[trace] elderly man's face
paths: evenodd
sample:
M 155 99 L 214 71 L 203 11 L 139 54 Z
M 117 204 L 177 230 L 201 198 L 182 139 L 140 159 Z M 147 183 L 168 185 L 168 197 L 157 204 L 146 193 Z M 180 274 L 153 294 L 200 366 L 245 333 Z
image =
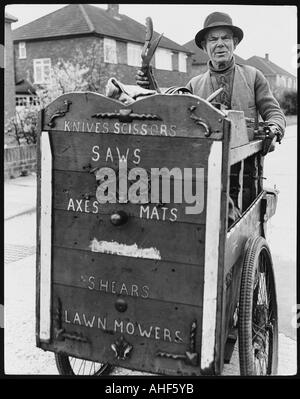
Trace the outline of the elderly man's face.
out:
M 237 38 L 233 38 L 233 32 L 228 28 L 213 28 L 207 33 L 205 43 L 205 48 L 208 55 L 212 62 L 217 65 L 225 63 L 225 64 L 231 60 L 232 56 L 237 44 Z

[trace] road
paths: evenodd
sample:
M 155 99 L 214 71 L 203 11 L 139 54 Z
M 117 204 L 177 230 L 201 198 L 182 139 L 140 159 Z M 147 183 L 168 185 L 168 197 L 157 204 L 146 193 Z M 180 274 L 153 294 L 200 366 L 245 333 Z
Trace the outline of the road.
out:
M 10 374 L 32 374 L 36 375 L 57 374 L 53 353 L 45 352 L 35 346 L 35 241 L 36 215 L 34 211 L 5 221 L 5 373 Z M 279 375 L 290 375 L 296 373 L 296 330 L 291 321 L 295 315 L 296 293 L 296 226 L 297 204 L 296 200 L 297 186 L 297 131 L 296 126 L 291 126 L 287 130 L 284 142 L 278 147 L 274 153 L 269 154 L 265 161 L 265 186 L 271 187 L 275 185 L 280 191 L 277 211 L 274 217 L 269 222 L 267 239 L 272 252 L 277 285 L 279 312 Z M 224 375 L 239 375 L 237 350 L 235 350 L 232 364 L 225 367 Z M 140 373 L 135 373 L 122 369 L 116 369 L 114 375 L 143 375 Z

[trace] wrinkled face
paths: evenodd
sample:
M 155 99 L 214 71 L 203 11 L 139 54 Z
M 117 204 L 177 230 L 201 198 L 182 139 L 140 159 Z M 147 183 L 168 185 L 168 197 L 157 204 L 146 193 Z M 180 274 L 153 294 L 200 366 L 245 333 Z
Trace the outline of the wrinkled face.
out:
M 211 61 L 215 64 L 226 63 L 231 60 L 232 56 L 237 44 L 238 39 L 233 37 L 233 32 L 228 28 L 212 28 L 207 34 L 205 38 L 205 43 L 204 47 Z

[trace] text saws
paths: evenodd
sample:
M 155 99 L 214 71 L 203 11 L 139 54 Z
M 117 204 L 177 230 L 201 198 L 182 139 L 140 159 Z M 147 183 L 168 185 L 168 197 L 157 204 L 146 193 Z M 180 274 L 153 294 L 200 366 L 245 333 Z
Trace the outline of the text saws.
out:
M 63 311 L 63 319 L 64 323 L 76 325 L 88 328 L 98 329 L 109 332 L 124 333 L 124 334 L 140 336 L 140 337 L 170 342 L 181 343 L 183 342 L 182 334 L 181 331 L 152 325 L 145 325 L 136 321 L 134 322 L 128 320 L 114 319 L 110 320 L 107 316 L 101 316 L 94 314 L 88 314 L 79 312 L 68 309 Z
M 152 220 L 173 221 L 177 221 L 177 216 L 178 208 L 171 208 L 164 206 L 160 206 L 140 205 L 139 212 L 139 217 L 148 219 Z M 105 207 L 105 204 L 101 204 L 96 200 L 92 201 L 90 200 L 76 199 L 70 198 L 67 207 L 67 211 L 98 214 L 100 211 L 100 206 Z

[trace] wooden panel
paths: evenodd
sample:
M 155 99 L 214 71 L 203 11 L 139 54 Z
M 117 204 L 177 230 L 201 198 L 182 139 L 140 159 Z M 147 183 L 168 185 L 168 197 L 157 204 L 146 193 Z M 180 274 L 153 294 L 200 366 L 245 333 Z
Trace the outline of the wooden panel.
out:
M 203 280 L 203 267 L 176 263 L 157 261 L 158 260 L 127 258 L 127 257 L 88 252 L 79 250 L 73 250 L 57 247 L 53 247 L 53 282 L 57 284 L 66 285 L 80 288 L 84 288 L 89 291 L 95 291 L 101 293 L 111 293 L 124 295 L 125 300 L 128 296 L 136 298 L 153 299 L 202 306 Z
M 112 168 L 117 168 L 119 165 L 119 159 L 127 159 L 128 168 L 138 167 L 142 167 L 146 169 L 166 167 L 171 168 L 175 167 L 186 168 L 198 168 L 206 166 L 212 140 L 208 139 L 192 139 L 181 138 L 120 136 L 109 134 L 100 136 L 95 133 L 63 133 L 55 131 L 50 133 L 53 152 L 55 155 L 53 168 L 58 170 L 79 171 L 87 171 L 106 166 Z
M 239 257 L 244 251 L 245 244 L 248 238 L 258 236 L 256 235 L 261 235 L 262 231 L 261 216 L 261 205 L 262 193 L 251 206 L 251 207 L 244 212 L 241 219 L 237 223 L 232 226 L 227 234 L 226 247 L 224 266 L 225 275 L 229 270 L 237 261 Z
M 101 205 L 96 199 L 96 195 L 97 185 L 95 175 L 90 173 L 78 172 L 54 171 L 53 176 L 53 201 L 55 209 L 68 210 L 77 213 L 105 214 L 110 215 L 118 211 L 125 211 L 129 216 L 146 219 L 164 221 L 181 222 L 205 224 L 206 194 L 206 175 L 204 185 L 200 180 L 198 188 L 202 187 L 202 190 L 192 191 L 197 193 L 198 199 L 201 199 L 203 209 L 200 213 L 194 214 L 187 214 L 187 207 L 195 207 L 195 204 L 181 203 L 177 203 L 171 202 L 162 206 L 157 206 L 154 204 L 133 204 L 129 202 L 125 204 L 118 203 L 114 204 L 107 203 Z M 172 191 L 173 183 L 171 182 L 170 186 Z M 182 185 L 182 194 L 184 191 L 184 185 Z
M 88 93 L 70 93 L 62 96 L 46 107 L 44 114 L 44 123 L 43 127 L 45 130 L 54 129 L 60 131 L 96 132 L 102 134 L 111 133 L 125 135 L 139 135 L 179 137 L 205 137 L 206 130 L 202 122 L 209 123 L 212 139 L 222 139 L 224 115 L 209 103 L 198 97 L 190 95 L 155 95 L 144 98 L 126 106 L 118 101 L 107 98 L 100 94 L 86 92 Z M 142 119 L 124 117 L 124 110 L 131 110 L 133 114 L 142 115 Z M 108 113 L 119 113 L 123 111 L 123 116 L 109 118 Z M 103 114 L 101 119 L 98 115 Z M 198 122 L 201 117 L 201 123 Z
M 61 247 L 82 249 L 88 251 L 108 251 L 111 253 L 128 256 L 158 259 L 184 263 L 203 265 L 204 245 L 204 226 L 185 223 L 176 223 L 168 222 L 162 223 L 151 220 L 147 220 L 135 218 L 130 218 L 125 225 L 117 227 L 111 224 L 109 215 L 95 215 L 82 213 L 81 214 L 59 210 L 55 212 L 54 221 L 53 244 Z
M 232 165 L 262 150 L 262 140 L 256 140 L 254 141 L 253 141 L 248 144 L 240 146 L 230 150 L 230 165 Z
M 127 297 L 126 302 L 128 306 L 124 313 L 118 312 L 115 307 L 117 296 L 61 286 L 54 285 L 53 315 L 54 319 L 53 328 L 63 328 L 67 334 L 72 336 L 80 334 L 86 342 L 80 342 L 75 339 L 66 339 L 62 345 L 64 351 L 88 359 L 92 359 L 134 369 L 156 372 L 160 370 L 166 372 L 165 367 L 170 371 L 182 373 L 184 369 L 191 371 L 184 363 L 171 359 L 164 359 L 156 355 L 158 351 L 183 355 L 191 349 L 191 340 L 192 322 L 196 322 L 194 341 L 195 353 L 199 354 L 201 346 L 201 308 L 179 304 L 171 304 L 158 301 L 133 298 Z M 122 335 L 133 348 L 127 360 L 116 360 L 111 346 Z M 53 340 L 52 346 L 57 348 L 60 344 L 59 340 Z M 194 367 L 195 373 L 200 367 Z M 52 336 L 55 337 L 55 329 Z

